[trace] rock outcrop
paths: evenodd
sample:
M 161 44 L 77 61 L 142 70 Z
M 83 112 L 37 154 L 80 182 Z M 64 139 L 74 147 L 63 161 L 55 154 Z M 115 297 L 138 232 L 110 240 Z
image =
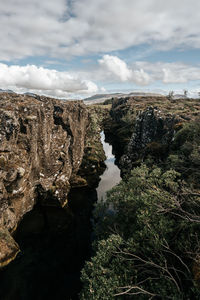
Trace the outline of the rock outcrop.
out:
M 18 251 L 17 246 L 9 235 L 14 230 L 24 214 L 31 210 L 38 199 L 43 204 L 64 206 L 67 201 L 67 197 L 70 187 L 70 180 L 77 172 L 81 164 L 84 151 L 85 136 L 88 123 L 88 112 L 84 104 L 78 101 L 68 102 L 58 100 L 45 97 L 34 97 L 22 95 L 2 93 L 0 97 L 0 205 L 0 266 L 6 264 L 6 257 L 8 262 L 15 257 Z M 2 242 L 5 247 L 1 247 Z
M 102 143 L 101 142 L 100 133 L 103 129 L 103 123 L 105 118 L 109 115 L 109 111 L 101 106 L 97 107 L 98 106 L 88 106 L 89 114 L 89 124 L 87 132 L 85 148 L 85 152 L 83 158 L 83 160 L 78 173 L 81 177 L 81 178 L 85 180 L 86 185 L 90 188 L 97 188 L 100 178 L 106 167 L 105 163 L 106 157 L 104 152 Z
M 175 125 L 176 130 L 182 128 L 183 124 L 192 121 L 196 122 L 196 120 L 200 114 L 200 103 L 199 99 L 185 98 L 180 99 L 176 100 L 171 100 L 166 97 L 154 96 L 136 96 L 132 97 L 128 96 L 123 98 L 115 98 L 107 100 L 107 104 L 111 103 L 112 105 L 110 112 L 111 117 L 106 126 L 106 135 L 109 136 L 112 142 L 116 158 L 118 163 L 122 155 L 123 155 L 132 135 L 135 130 L 136 118 L 149 107 L 154 107 L 157 116 L 162 119 L 170 118 L 175 114 L 177 122 Z M 160 111 L 159 116 L 158 115 L 158 111 Z
M 120 163 L 122 170 L 131 170 L 137 163 L 138 159 L 144 159 L 145 155 L 150 154 L 159 158 L 165 155 L 173 139 L 175 130 L 174 131 L 174 126 L 176 122 L 174 116 L 170 114 L 164 115 L 157 109 L 152 107 L 148 107 L 145 111 L 139 113 L 136 119 L 135 124 L 135 129 L 130 140 L 125 154 L 121 158 Z

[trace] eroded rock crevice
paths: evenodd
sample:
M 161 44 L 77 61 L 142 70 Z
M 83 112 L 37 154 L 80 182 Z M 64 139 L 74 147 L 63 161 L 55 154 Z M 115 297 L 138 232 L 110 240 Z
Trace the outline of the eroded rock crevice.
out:
M 1 170 L 0 176 L 1 182 L 0 189 L 0 261 L 3 268 L 0 273 L 0 298 L 10 299 L 17 296 L 21 299 L 57 298 L 62 299 L 77 299 L 81 287 L 80 278 L 80 272 L 85 260 L 89 257 L 90 253 L 92 228 L 91 223 L 91 213 L 97 197 L 96 188 L 100 179 L 99 178 L 105 168 L 105 154 L 100 139 L 100 133 L 103 127 L 103 121 L 108 112 L 97 108 L 87 108 L 82 102 L 66 102 L 39 96 L 36 98 L 16 95 L 7 96 L 6 101 L 0 101 L 0 115 L 4 121 L 1 130 L 0 166 Z M 10 293 L 7 293 L 9 283 Z M 20 276 L 15 284 L 19 272 Z
M 88 125 L 88 113 L 87 109 L 83 103 L 77 101 L 73 102 L 67 102 L 45 97 L 39 97 L 35 98 L 27 96 L 14 94 L 1 94 L 0 105 L 0 117 L 1 121 L 0 134 L 1 145 L 0 146 L 0 192 L 1 197 L 0 208 L 0 225 L 3 231 L 8 235 L 14 231 L 25 214 L 32 209 L 37 201 L 38 191 L 38 186 L 43 192 L 43 202 L 51 206 L 56 202 L 63 206 L 67 203 L 67 198 L 70 188 L 70 183 L 71 177 L 75 177 L 80 166 L 84 152 L 85 144 L 86 129 Z M 5 259 L 7 251 L 5 247 L 0 247 L 1 257 L 5 265 Z M 16 255 L 15 248 L 13 251 L 13 259 Z

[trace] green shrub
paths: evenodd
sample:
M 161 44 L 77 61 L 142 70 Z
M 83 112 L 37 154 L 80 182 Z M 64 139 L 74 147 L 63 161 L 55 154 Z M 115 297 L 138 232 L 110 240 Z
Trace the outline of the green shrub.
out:
M 93 246 L 94 254 L 91 261 L 87 262 L 82 272 L 83 289 L 81 295 L 81 299 L 120 299 L 199 299 L 200 293 L 193 279 L 192 267 L 199 252 L 198 243 L 200 237 L 199 218 L 200 209 L 199 205 L 200 197 L 188 191 L 179 178 L 180 174 L 172 170 L 163 173 L 160 169 L 156 168 L 151 171 L 144 165 L 133 170 L 130 177 L 127 181 L 123 181 L 108 193 L 107 201 L 96 206 L 94 217 L 98 220 L 95 230 L 97 239 Z
M 198 122 L 194 122 L 190 123 L 184 125 L 182 129 L 181 129 L 176 133 L 173 145 L 174 150 L 175 149 L 179 149 L 186 141 L 193 142 L 196 140 L 199 142 L 200 142 L 200 122 L 196 121 Z
M 176 133 L 174 141 L 171 148 L 171 152 L 166 162 L 166 166 L 173 168 L 181 173 L 183 179 L 187 181 L 191 185 L 196 188 L 200 188 L 200 122 L 196 121 L 198 122 L 194 122 L 187 124 L 185 124 L 183 128 Z M 177 159 L 171 159 L 175 157 Z

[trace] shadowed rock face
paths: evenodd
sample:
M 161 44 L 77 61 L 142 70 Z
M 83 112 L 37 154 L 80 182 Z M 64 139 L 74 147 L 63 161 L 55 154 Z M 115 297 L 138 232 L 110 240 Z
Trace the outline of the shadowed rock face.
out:
M 146 154 L 150 153 L 157 156 L 157 158 L 161 157 L 165 155 L 173 139 L 174 133 L 174 125 L 176 121 L 173 115 L 170 114 L 166 115 L 162 115 L 160 110 L 150 107 L 149 107 L 144 111 L 139 113 L 136 119 L 135 124 L 135 129 L 130 140 L 125 154 L 121 157 L 120 164 L 122 168 L 126 170 L 130 170 L 134 167 L 134 163 L 140 158 L 144 157 Z
M 135 129 L 135 131 L 132 137 L 128 146 L 128 151 L 133 151 L 140 150 L 144 148 L 150 143 L 154 141 L 161 142 L 159 143 L 168 145 L 171 141 L 174 133 L 174 118 L 172 115 L 166 116 L 161 116 L 159 111 L 158 110 L 151 107 L 149 107 L 143 112 L 139 114 L 136 120 Z
M 13 250 L 13 258 L 17 253 L 16 245 L 12 244 L 8 233 L 13 231 L 23 216 L 25 214 L 33 208 L 39 191 L 41 196 L 47 193 L 52 197 L 40 197 L 40 201 L 49 205 L 65 205 L 70 187 L 69 181 L 71 177 L 75 175 L 79 168 L 83 156 L 86 128 L 88 124 L 88 113 L 84 105 L 80 102 L 66 102 L 49 98 L 36 96 L 37 98 L 22 95 L 2 93 L 0 96 L 0 223 L 1 229 L 4 235 L 4 243 L 6 240 L 5 235 L 7 235 L 8 244 L 0 248 L 0 260 L 5 262 L 5 258 L 8 252 Z M 8 255 L 10 260 L 12 255 Z

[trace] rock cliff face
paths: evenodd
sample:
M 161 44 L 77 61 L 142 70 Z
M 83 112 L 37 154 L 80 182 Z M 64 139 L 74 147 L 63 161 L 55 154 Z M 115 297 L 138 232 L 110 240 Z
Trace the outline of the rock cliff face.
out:
M 24 214 L 32 209 L 37 199 L 43 204 L 64 206 L 67 201 L 67 197 L 70 187 L 70 180 L 77 172 L 83 158 L 86 129 L 88 125 L 88 112 L 84 104 L 80 102 L 66 102 L 44 97 L 33 97 L 14 94 L 8 94 L 4 93 L 0 95 L 0 211 L 0 266 L 6 264 L 6 262 L 15 257 L 18 249 L 14 241 L 8 233 L 14 230 Z
M 150 154 L 154 156 L 161 157 L 166 154 L 173 139 L 175 130 L 174 131 L 174 126 L 176 121 L 173 115 L 167 114 L 163 116 L 161 112 L 157 109 L 152 107 L 148 107 L 145 111 L 139 113 L 136 119 L 134 132 L 128 144 L 126 152 L 122 157 L 120 162 L 122 169 L 130 170 L 134 167 L 134 163 L 140 158 L 144 157 L 145 155 Z
M 185 98 L 176 100 L 171 100 L 167 97 L 151 96 L 139 96 L 129 97 L 130 96 L 122 98 L 114 98 L 107 101 L 107 103 L 111 103 L 112 105 L 110 112 L 110 119 L 106 126 L 106 133 L 111 136 L 111 138 L 115 153 L 118 162 L 123 154 L 125 153 L 125 149 L 131 138 L 133 132 L 137 132 L 133 143 L 138 145 L 134 145 L 129 147 L 135 146 L 139 149 L 143 148 L 141 144 L 145 144 L 145 139 L 153 138 L 149 140 L 150 143 L 154 141 L 159 141 L 158 135 L 164 134 L 163 139 L 167 138 L 168 134 L 167 135 L 163 132 L 168 128 L 169 119 L 174 118 L 171 116 L 175 115 L 176 119 L 174 121 L 176 130 L 180 129 L 184 123 L 192 121 L 196 122 L 196 120 L 200 114 L 200 103 L 198 99 Z M 153 116 L 149 110 L 147 117 L 147 113 L 141 113 L 146 111 L 148 107 L 153 107 L 155 118 Z M 147 131 L 145 134 L 145 124 L 147 124 Z M 165 143 L 164 142 L 161 137 L 161 144 Z M 153 119 L 158 118 L 158 123 Z M 155 133 L 151 133 L 151 127 L 154 132 Z M 164 126 L 162 131 L 161 126 Z M 139 142 L 141 136 L 141 143 Z M 170 137 L 171 133 L 168 132 Z M 135 123 L 137 118 L 137 124 Z M 165 123 L 162 125 L 162 121 Z M 157 129 L 155 131 L 155 125 Z M 156 146 L 155 144 L 151 146 Z M 140 132 L 142 132 L 140 136 Z

